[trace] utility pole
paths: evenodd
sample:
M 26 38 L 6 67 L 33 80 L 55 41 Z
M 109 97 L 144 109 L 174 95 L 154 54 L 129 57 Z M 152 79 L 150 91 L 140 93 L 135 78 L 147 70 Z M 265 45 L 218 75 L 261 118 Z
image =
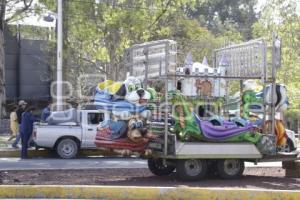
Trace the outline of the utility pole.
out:
M 63 0 L 57 0 L 57 44 L 57 89 L 56 93 L 57 103 L 57 110 L 60 111 L 63 109 L 62 95 L 62 74 L 63 54 Z

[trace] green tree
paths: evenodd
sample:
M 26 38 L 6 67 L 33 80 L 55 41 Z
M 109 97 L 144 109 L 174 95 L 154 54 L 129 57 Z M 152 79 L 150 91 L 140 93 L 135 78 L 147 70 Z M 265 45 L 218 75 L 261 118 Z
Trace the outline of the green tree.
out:
M 278 82 L 283 83 L 287 86 L 290 104 L 290 107 L 295 109 L 300 109 L 299 97 L 300 95 L 300 76 L 299 72 L 300 68 L 300 62 L 299 58 L 300 54 L 300 17 L 297 11 L 297 1 L 293 0 L 270 0 L 266 5 L 262 11 L 260 20 L 253 25 L 253 34 L 258 37 L 265 37 L 270 44 L 273 32 L 277 32 L 282 39 L 282 66 L 279 70 L 277 76 Z
M 193 2 L 186 0 L 167 0 L 169 1 L 159 0 L 147 1 L 143 0 L 131 1 L 132 0 L 104 1 L 99 2 L 84 0 L 78 0 L 74 1 L 66 1 L 65 5 L 64 26 L 65 33 L 64 38 L 65 43 L 64 54 L 65 57 L 64 66 L 67 72 L 66 79 L 72 82 L 73 86 L 79 82 L 75 79 L 82 74 L 92 73 L 106 74 L 108 78 L 115 80 L 123 79 L 126 71 L 123 59 L 124 50 L 135 43 L 139 43 L 154 39 L 169 38 L 170 34 L 169 19 L 174 13 L 178 13 L 179 9 L 183 8 L 185 4 Z M 40 0 L 50 9 L 55 10 L 56 4 L 51 0 Z
M 228 28 L 220 32 L 214 33 L 206 28 L 199 20 L 191 18 L 187 14 L 188 9 L 192 9 L 196 1 L 184 0 L 150 0 L 152 1 L 138 0 L 134 1 L 130 0 L 101 1 L 99 2 L 91 0 L 76 0 L 72 1 L 65 1 L 64 24 L 64 40 L 65 42 L 64 55 L 65 80 L 70 81 L 75 88 L 84 88 L 79 84 L 78 77 L 85 74 L 106 74 L 108 78 L 115 80 L 122 80 L 126 74 L 127 69 L 124 62 L 124 50 L 134 44 L 153 40 L 164 39 L 172 39 L 178 41 L 178 56 L 180 65 L 182 64 L 187 53 L 191 52 L 195 61 L 201 61 L 205 55 L 212 64 L 211 56 L 212 50 L 231 42 L 238 42 L 243 39 L 243 35 L 237 31 L 233 23 L 225 20 L 223 25 Z M 50 9 L 54 11 L 56 6 L 54 0 L 40 0 Z
M 187 13 L 189 17 L 196 19 L 201 23 L 201 25 L 206 27 L 210 30 L 217 34 L 223 33 L 225 31 L 235 29 L 239 31 L 243 37 L 247 40 L 252 38 L 252 32 L 251 25 L 257 21 L 257 14 L 255 11 L 255 5 L 257 4 L 257 0 L 234 0 L 236 1 L 229 0 L 197 0 L 196 5 L 191 8 L 187 9 Z

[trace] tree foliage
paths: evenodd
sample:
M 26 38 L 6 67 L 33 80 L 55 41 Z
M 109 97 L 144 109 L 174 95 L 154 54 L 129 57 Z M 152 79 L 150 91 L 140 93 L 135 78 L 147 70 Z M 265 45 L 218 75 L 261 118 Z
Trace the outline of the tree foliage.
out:
M 290 99 L 290 107 L 299 109 L 300 81 L 299 67 L 300 45 L 300 19 L 297 13 L 297 0 L 269 0 L 261 10 L 256 9 L 257 0 L 164 0 L 64 0 L 64 78 L 72 84 L 75 89 L 88 87 L 79 80 L 81 76 L 86 74 L 103 75 L 115 80 L 123 79 L 127 70 L 124 64 L 124 50 L 133 44 L 160 39 L 172 39 L 178 41 L 178 53 L 179 64 L 182 64 L 187 53 L 191 52 L 195 61 L 201 61 L 205 55 L 212 65 L 212 50 L 230 43 L 236 43 L 258 37 L 264 37 L 270 44 L 273 32 L 277 32 L 282 39 L 282 66 L 278 73 L 277 80 L 287 85 Z M 13 14 L 10 20 L 14 20 L 33 9 L 37 13 L 41 12 L 40 8 L 30 6 L 25 11 L 21 8 Z M 49 9 L 56 13 L 56 0 L 38 0 Z M 239 83 L 235 82 L 231 93 L 238 89 Z M 24 0 L 25 6 L 31 4 L 29 0 Z M 51 41 L 51 50 L 55 43 Z M 90 85 L 94 85 L 89 78 Z
M 300 62 L 299 58 L 300 54 L 300 17 L 298 12 L 297 14 L 297 5 L 296 1 L 292 0 L 285 1 L 281 0 L 270 0 L 267 4 L 262 11 L 261 17 L 259 21 L 253 25 L 253 33 L 255 37 L 264 37 L 271 43 L 272 39 L 272 35 L 275 31 L 281 37 L 282 41 L 282 66 L 279 70 L 277 74 L 277 81 L 286 85 L 288 90 L 289 99 L 291 108 L 300 108 L 299 98 L 300 94 L 300 76 L 299 72 L 300 68 Z
M 64 66 L 67 71 L 66 79 L 72 82 L 72 85 L 78 85 L 77 77 L 81 74 L 95 73 L 102 74 L 106 74 L 108 78 L 116 80 L 124 78 L 124 71 L 126 71 L 124 63 L 124 50 L 134 44 L 152 40 L 165 39 L 172 39 L 178 41 L 179 51 L 179 62 L 182 63 L 187 53 L 191 52 L 195 61 L 201 61 L 204 56 L 211 58 L 212 49 L 224 45 L 230 41 L 237 42 L 243 40 L 243 35 L 234 28 L 234 24 L 227 21 L 223 23 L 228 27 L 227 29 L 215 34 L 199 21 L 196 17 L 192 17 L 188 15 L 188 10 L 193 9 L 199 1 L 193 0 L 151 0 L 147 1 L 143 0 L 125 0 L 105 1 L 81 0 L 76 0 L 72 1 L 65 1 L 64 28 L 65 47 L 64 52 L 65 57 Z M 50 9 L 55 10 L 56 6 L 54 0 L 39 0 L 43 3 Z M 213 60 L 209 60 L 211 64 Z
M 213 49 L 233 42 L 236 43 L 258 37 L 266 37 L 270 43 L 272 31 L 277 31 L 283 40 L 282 52 L 283 56 L 282 63 L 283 67 L 279 70 L 278 81 L 285 83 L 288 87 L 291 105 L 298 106 L 297 101 L 300 74 L 298 76 L 299 56 L 299 17 L 296 13 L 294 0 L 269 0 L 260 12 L 256 9 L 257 0 L 239 0 L 235 1 L 225 0 L 214 0 L 210 1 L 204 0 L 181 0 L 177 1 L 173 0 L 109 0 L 104 1 L 84 0 L 64 1 L 65 59 L 66 78 L 74 85 L 78 84 L 78 77 L 82 74 L 106 74 L 108 78 L 116 80 L 124 78 L 124 50 L 133 44 L 158 39 L 172 39 L 178 42 L 179 55 L 179 63 L 183 63 L 185 57 L 188 52 L 192 53 L 194 61 L 201 61 L 204 56 L 208 56 L 211 65 L 211 54 Z M 54 0 L 39 0 L 55 12 L 56 5 Z M 232 88 L 237 88 L 238 83 Z
M 261 17 L 259 21 L 253 25 L 253 35 L 256 37 L 263 37 L 267 39 L 270 44 L 272 39 L 272 35 L 275 31 L 281 37 L 282 41 L 282 65 L 277 74 L 277 82 L 285 84 L 287 88 L 289 100 L 289 109 L 285 113 L 286 120 L 289 127 L 295 131 L 298 131 L 300 110 L 300 103 L 299 99 L 300 93 L 300 59 L 299 61 L 300 53 L 300 21 L 299 8 L 300 4 L 295 0 L 270 0 L 262 10 Z
M 214 1 L 206 0 L 196 0 L 195 6 L 191 7 L 186 11 L 189 17 L 197 19 L 201 24 L 201 25 L 206 27 L 211 30 L 216 34 L 221 34 L 229 30 L 233 29 L 237 30 L 242 34 L 245 39 L 252 39 L 251 29 L 251 25 L 257 21 L 257 14 L 255 11 L 255 5 L 257 4 L 257 0 L 234 0 L 236 1 L 228 0 L 212 0 Z

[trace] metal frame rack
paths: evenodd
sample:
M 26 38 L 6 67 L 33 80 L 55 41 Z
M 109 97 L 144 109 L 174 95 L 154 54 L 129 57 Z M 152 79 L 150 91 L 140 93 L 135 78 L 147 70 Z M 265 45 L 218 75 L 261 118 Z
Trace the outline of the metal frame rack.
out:
M 242 81 L 248 79 L 255 79 L 262 80 L 264 87 L 268 84 L 272 84 L 272 89 L 271 102 L 274 102 L 275 86 L 276 64 L 276 52 L 278 52 L 278 48 L 275 44 L 278 39 L 276 37 L 273 42 L 272 53 L 272 58 L 271 75 L 269 75 L 267 64 L 267 47 L 266 42 L 262 39 L 251 40 L 251 41 L 214 50 L 214 67 L 221 65 L 226 67 L 226 71 L 225 74 L 213 75 L 202 73 L 194 75 L 187 75 L 176 72 L 177 62 L 177 42 L 170 40 L 162 40 L 135 45 L 130 48 L 126 51 L 126 55 L 127 67 L 129 67 L 131 75 L 136 76 L 144 82 L 146 88 L 148 79 L 157 79 L 164 80 L 165 88 L 165 105 L 168 105 L 168 98 L 167 98 L 169 89 L 174 89 L 175 83 L 172 85 L 172 81 L 175 82 L 176 78 L 208 78 L 232 80 L 238 80 Z M 168 158 L 168 120 L 165 116 L 164 133 L 164 145 L 163 156 Z M 271 110 L 270 118 L 272 121 L 272 128 L 271 133 L 274 134 L 275 117 L 275 107 L 273 103 L 267 105 Z M 264 115 L 264 120 L 266 119 L 267 111 L 265 108 Z M 165 106 L 165 113 L 168 113 L 168 106 Z

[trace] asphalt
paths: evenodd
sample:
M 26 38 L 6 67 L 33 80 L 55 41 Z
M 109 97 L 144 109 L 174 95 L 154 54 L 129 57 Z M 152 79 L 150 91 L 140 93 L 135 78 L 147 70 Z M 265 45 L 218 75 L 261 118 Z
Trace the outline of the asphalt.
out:
M 122 168 L 127 169 L 132 168 L 132 169 L 136 168 L 140 168 L 142 169 L 147 168 L 147 160 L 138 158 L 116 158 L 99 157 L 95 158 L 91 158 L 71 159 L 65 160 L 67 159 L 44 159 L 46 158 L 30 159 L 8 158 L 0 158 L 0 171 L 19 170 L 57 170 L 62 169 L 66 170 L 87 169 L 115 169 Z M 282 162 L 276 162 L 260 163 L 256 165 L 246 162 L 246 167 L 282 167 Z

